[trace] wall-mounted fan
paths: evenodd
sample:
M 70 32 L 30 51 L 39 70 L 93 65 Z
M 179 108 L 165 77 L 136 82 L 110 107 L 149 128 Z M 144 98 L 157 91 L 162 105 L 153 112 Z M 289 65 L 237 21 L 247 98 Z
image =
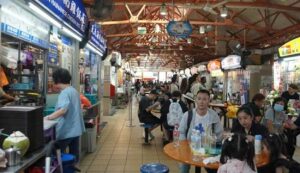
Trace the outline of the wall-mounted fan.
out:
M 228 2 L 228 0 L 224 0 L 218 3 L 213 5 L 209 3 L 209 0 L 206 1 L 208 2 L 204 5 L 203 10 L 214 15 L 218 15 L 218 13 L 213 9 L 216 8 L 221 7 Z

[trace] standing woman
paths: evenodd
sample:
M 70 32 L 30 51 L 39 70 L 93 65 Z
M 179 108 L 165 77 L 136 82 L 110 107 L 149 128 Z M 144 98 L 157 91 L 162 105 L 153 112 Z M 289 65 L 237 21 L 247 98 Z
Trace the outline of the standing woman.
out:
M 75 155 L 78 162 L 79 158 L 79 139 L 82 134 L 85 130 L 83 118 L 81 113 L 81 109 L 80 96 L 76 89 L 70 85 L 71 80 L 71 76 L 68 70 L 60 68 L 53 72 L 52 78 L 55 84 L 61 91 L 58 97 L 58 100 L 55 108 L 55 112 L 44 118 L 50 120 L 55 120 L 58 122 L 56 126 L 56 135 L 57 145 L 63 152 L 69 146 L 69 153 Z

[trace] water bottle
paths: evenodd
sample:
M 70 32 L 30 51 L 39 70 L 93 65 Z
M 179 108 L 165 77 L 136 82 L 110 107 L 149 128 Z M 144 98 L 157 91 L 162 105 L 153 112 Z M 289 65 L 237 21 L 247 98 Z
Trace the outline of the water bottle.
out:
M 192 142 L 192 145 L 193 149 L 192 147 L 193 158 L 192 158 L 194 162 L 200 161 L 200 156 L 201 142 L 201 138 L 200 131 L 195 129 L 194 130 Z
M 179 125 L 177 124 L 175 124 L 173 132 L 173 142 L 175 147 L 178 147 L 179 145 L 179 129 L 178 131 Z
M 191 139 L 190 143 L 190 147 L 192 151 L 195 151 L 196 147 L 196 138 L 197 140 L 196 135 L 197 135 L 196 132 L 197 134 L 196 129 L 192 129 Z
M 262 136 L 260 135 L 255 135 L 255 139 L 254 143 L 255 149 L 255 154 L 261 154 L 262 144 L 261 146 Z

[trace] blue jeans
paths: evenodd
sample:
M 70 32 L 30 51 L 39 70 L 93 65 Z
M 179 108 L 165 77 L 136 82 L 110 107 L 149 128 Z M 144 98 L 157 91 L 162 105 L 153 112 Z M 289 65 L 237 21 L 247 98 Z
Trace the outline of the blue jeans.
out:
M 69 148 L 69 153 L 75 156 L 76 158 L 76 164 L 79 160 L 79 135 L 78 137 L 74 137 L 61 140 L 56 141 L 56 147 L 60 149 L 62 153 L 63 152 L 67 152 L 65 151 L 68 146 Z

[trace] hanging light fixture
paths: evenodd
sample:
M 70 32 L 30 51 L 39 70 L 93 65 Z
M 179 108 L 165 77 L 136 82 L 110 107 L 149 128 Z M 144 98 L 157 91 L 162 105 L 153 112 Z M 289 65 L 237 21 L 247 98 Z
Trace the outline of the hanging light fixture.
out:
M 204 26 L 200 26 L 199 31 L 200 34 L 204 34 L 205 32 L 205 27 Z
M 192 43 L 192 39 L 191 38 L 187 38 L 187 43 L 190 44 Z
M 165 16 L 167 15 L 167 8 L 165 3 L 163 3 L 160 8 L 160 15 Z
M 180 50 L 181 50 L 182 52 L 183 48 L 180 44 L 179 49 Z
M 157 23 L 155 26 L 155 33 L 160 33 L 161 31 L 161 29 L 159 25 Z
M 220 11 L 220 15 L 222 18 L 226 18 L 228 14 L 228 11 L 227 6 L 226 8 L 225 6 L 221 8 Z

